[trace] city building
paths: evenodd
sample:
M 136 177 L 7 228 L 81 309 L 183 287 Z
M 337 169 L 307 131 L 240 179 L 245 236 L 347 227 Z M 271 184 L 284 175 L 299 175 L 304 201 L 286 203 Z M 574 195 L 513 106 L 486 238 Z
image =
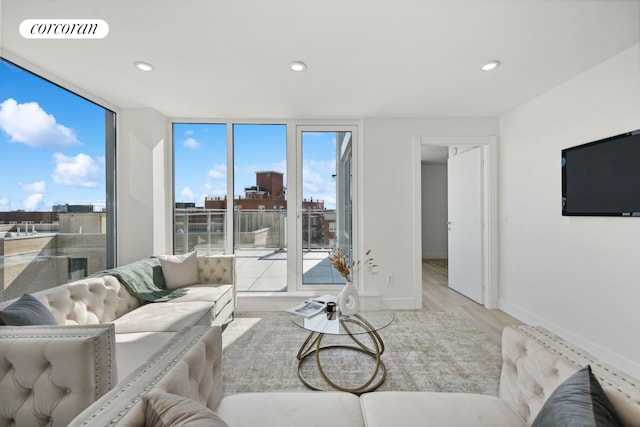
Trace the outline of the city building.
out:
M 253 232 L 257 229 L 263 228 L 264 224 L 271 224 L 270 233 L 274 236 L 280 236 L 279 229 L 282 223 L 278 217 L 285 215 L 287 211 L 286 187 L 284 185 L 284 174 L 276 171 L 257 171 L 256 176 L 256 185 L 244 187 L 244 197 L 234 198 L 233 203 L 234 212 L 252 215 L 260 215 L 261 219 L 257 224 L 252 221 L 248 227 L 247 222 L 239 221 L 241 227 L 247 227 L 240 232 Z M 317 248 L 331 248 L 335 239 L 335 224 L 336 218 L 334 210 L 326 211 L 323 200 L 314 200 L 310 198 L 302 200 L 302 222 L 303 244 L 310 249 Z M 227 199 L 219 197 L 207 197 L 204 201 L 204 211 L 225 211 L 227 207 Z M 275 237 L 271 238 L 267 237 L 268 242 L 280 239 Z M 199 210 L 191 207 L 191 212 L 196 214 Z M 202 217 L 199 223 L 206 222 L 206 218 Z M 282 244 L 277 244 L 273 247 L 281 248 Z

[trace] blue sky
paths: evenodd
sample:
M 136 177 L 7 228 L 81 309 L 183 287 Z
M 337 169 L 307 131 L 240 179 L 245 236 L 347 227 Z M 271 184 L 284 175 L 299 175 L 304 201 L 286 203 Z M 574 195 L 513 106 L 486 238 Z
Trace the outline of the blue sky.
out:
M 222 124 L 191 124 L 182 123 L 174 125 L 175 159 L 176 201 L 187 202 L 194 202 L 201 207 L 205 196 L 220 197 L 226 194 L 227 179 L 226 152 L 226 126 Z M 286 125 L 270 125 L 236 124 L 234 128 L 234 197 L 244 194 L 243 188 L 256 184 L 255 171 L 276 171 L 284 173 L 285 185 L 287 185 L 286 162 Z M 303 197 L 324 200 L 326 208 L 335 209 L 335 181 L 331 178 L 335 171 L 335 132 L 314 132 L 303 134 Z
M 0 211 L 22 210 L 33 211 L 49 211 L 54 204 L 92 204 L 97 211 L 105 207 L 105 139 L 104 122 L 105 110 L 98 106 L 4 61 L 0 61 L 0 145 L 2 164 L 0 171 Z
M 0 144 L 2 163 L 0 170 L 0 211 L 24 210 L 29 211 L 49 211 L 55 204 L 92 204 L 97 211 L 105 208 L 105 112 L 103 108 L 5 61 L 0 61 Z M 225 196 L 227 183 L 226 128 L 223 124 L 182 124 L 174 126 L 175 160 L 175 199 L 179 202 L 195 202 L 197 206 L 203 206 L 205 196 Z M 285 187 L 287 182 L 286 167 L 286 126 L 236 124 L 234 128 L 234 197 L 243 194 L 244 187 L 255 185 L 255 171 L 268 171 L 285 172 Z M 335 172 L 335 132 L 312 132 L 303 134 L 303 197 L 324 200 L 326 208 L 335 209 L 335 182 L 332 176 Z

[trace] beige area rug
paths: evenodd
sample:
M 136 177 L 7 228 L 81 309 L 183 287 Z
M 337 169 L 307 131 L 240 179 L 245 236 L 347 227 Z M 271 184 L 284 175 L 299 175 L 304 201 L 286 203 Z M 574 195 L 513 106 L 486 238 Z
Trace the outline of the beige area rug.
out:
M 415 311 L 397 311 L 393 323 L 379 332 L 386 346 L 382 359 L 387 369 L 386 380 L 377 390 L 468 392 L 497 395 L 501 363 L 500 346 L 491 340 L 469 320 L 455 313 Z M 292 323 L 287 313 L 269 312 L 236 313 L 235 319 L 223 331 L 223 373 L 225 393 L 268 391 L 308 391 L 298 377 L 298 362 L 295 356 L 309 333 Z M 321 352 L 321 363 L 329 378 L 346 387 L 358 387 L 371 377 L 375 367 L 374 360 L 358 352 L 339 350 L 331 353 Z M 315 384 L 324 385 L 312 356 L 303 366 L 304 376 Z M 326 337 L 326 343 L 341 344 L 349 343 L 349 337 Z M 363 339 L 364 345 L 371 345 L 370 341 Z

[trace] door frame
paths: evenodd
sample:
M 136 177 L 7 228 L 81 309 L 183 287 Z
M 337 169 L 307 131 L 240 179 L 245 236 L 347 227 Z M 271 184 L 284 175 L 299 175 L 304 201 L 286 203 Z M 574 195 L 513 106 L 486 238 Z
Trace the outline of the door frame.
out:
M 422 146 L 447 146 L 451 148 L 457 146 L 478 146 L 483 148 L 483 160 L 482 211 L 483 219 L 482 263 L 483 305 L 488 308 L 498 308 L 498 246 L 499 242 L 498 229 L 498 191 L 497 170 L 498 166 L 497 157 L 497 137 L 492 135 L 484 136 L 454 137 L 447 136 L 439 137 L 429 137 L 417 136 L 413 138 L 414 146 L 413 154 L 414 160 L 414 229 L 417 237 L 414 242 L 415 276 L 421 280 L 416 280 L 416 287 L 419 283 L 420 288 L 416 290 L 415 295 L 421 295 L 422 259 L 421 255 L 422 247 L 422 214 L 421 203 L 422 197 L 421 174 L 421 152 Z
M 313 292 L 317 294 L 340 291 L 344 285 L 328 284 L 302 284 L 303 268 L 302 237 L 302 220 L 300 216 L 302 209 L 302 172 L 303 167 L 302 160 L 302 132 L 351 132 L 351 162 L 352 216 L 351 220 L 352 234 L 352 251 L 355 255 L 359 247 L 357 238 L 359 226 L 357 221 L 359 210 L 354 202 L 358 200 L 357 182 L 358 170 L 356 156 L 358 152 L 357 145 L 359 141 L 358 125 L 353 124 L 314 124 L 296 123 L 294 127 L 295 138 L 292 142 L 295 148 L 294 158 L 295 164 L 291 165 L 296 172 L 288 176 L 295 176 L 295 183 L 288 182 L 288 197 L 295 201 L 295 206 L 291 205 L 289 212 L 289 237 L 288 246 L 295 255 L 289 257 L 288 261 L 293 264 L 288 273 L 296 272 L 288 275 L 288 293 L 297 293 Z

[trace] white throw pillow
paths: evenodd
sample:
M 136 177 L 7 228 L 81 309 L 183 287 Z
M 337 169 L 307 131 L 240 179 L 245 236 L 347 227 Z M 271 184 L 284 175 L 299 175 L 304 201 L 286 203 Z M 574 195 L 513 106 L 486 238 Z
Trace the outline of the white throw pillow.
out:
M 159 256 L 163 275 L 168 289 L 174 289 L 199 283 L 199 278 L 197 256 L 197 252 L 195 251 L 181 255 L 165 255 Z

